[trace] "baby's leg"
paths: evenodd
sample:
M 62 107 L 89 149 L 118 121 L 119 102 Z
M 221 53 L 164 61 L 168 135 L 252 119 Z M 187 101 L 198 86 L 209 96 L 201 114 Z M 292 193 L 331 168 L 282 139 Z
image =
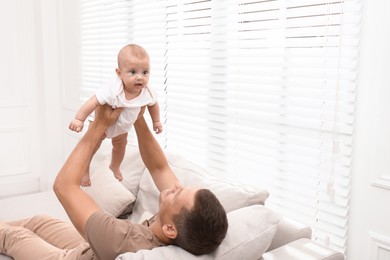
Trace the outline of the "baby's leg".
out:
M 117 178 L 120 182 L 123 179 L 122 174 L 120 170 L 120 166 L 124 158 L 127 143 L 127 139 L 128 133 L 127 133 L 119 135 L 113 138 L 112 139 L 112 146 L 113 144 L 112 152 L 112 156 L 111 163 L 109 167 L 113 172 L 116 179 Z
M 82 179 L 81 186 L 85 187 L 90 186 L 91 186 L 91 184 L 89 172 L 89 167 L 88 165 L 88 169 L 86 173 L 83 177 Z M 105 138 L 105 135 L 103 135 L 102 138 L 95 148 L 91 157 L 90 160 L 90 162 L 97 151 L 100 147 L 102 142 Z

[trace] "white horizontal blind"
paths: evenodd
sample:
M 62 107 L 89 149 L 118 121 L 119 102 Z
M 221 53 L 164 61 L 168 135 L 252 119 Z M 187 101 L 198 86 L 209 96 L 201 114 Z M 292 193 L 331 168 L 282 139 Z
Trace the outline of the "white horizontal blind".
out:
M 166 59 L 165 55 L 166 51 L 166 29 L 165 25 L 166 21 L 166 0 L 132 0 L 132 11 L 127 15 L 133 19 L 129 21 L 131 25 L 131 37 L 128 38 L 128 43 L 135 43 L 144 47 L 150 56 L 150 64 L 151 68 L 150 75 L 149 86 L 156 90 L 158 95 L 158 100 L 160 107 L 160 120 L 165 126 L 166 118 L 166 89 L 165 85 L 166 77 Z M 166 135 L 167 131 L 164 129 L 163 133 L 159 134 L 157 138 L 161 145 L 165 146 L 166 140 Z M 137 140 L 134 131 L 130 137 L 132 141 Z M 148 112 L 144 113 L 148 119 L 150 119 Z M 149 120 L 150 124 L 151 128 L 151 120 Z
M 271 195 L 267 202 L 268 206 L 282 213 L 312 226 L 313 238 L 336 249 L 346 252 L 354 110 L 360 22 L 360 0 L 327 1 L 323 0 L 223 0 L 168 0 L 164 1 L 128 1 L 126 6 L 131 18 L 127 20 L 128 38 L 123 41 L 134 40 L 145 46 L 152 54 L 152 78 L 159 91 L 162 114 L 166 118 L 164 146 L 211 169 L 225 178 L 268 189 Z M 85 20 L 83 26 L 90 26 L 89 21 Z M 82 13 L 90 14 L 86 8 Z
M 168 1 L 167 14 L 167 81 L 168 103 L 167 110 L 168 118 L 167 125 L 168 145 L 173 149 L 179 151 L 187 151 L 186 153 L 194 153 L 205 156 L 208 152 L 210 144 L 210 134 L 208 131 L 209 126 L 210 104 L 211 99 L 210 92 L 211 71 L 212 67 L 211 62 L 211 28 L 212 21 L 211 16 L 211 1 Z
M 84 0 L 81 3 L 81 42 L 82 86 L 82 96 L 84 100 L 93 95 L 96 90 L 115 75 L 115 69 L 117 66 L 117 55 L 120 48 L 127 43 L 131 35 L 131 21 L 132 17 L 129 14 L 132 8 L 132 3 L 126 0 L 102 0 L 98 1 Z
M 241 72 L 237 73 L 237 83 L 231 91 L 228 108 L 235 117 L 232 121 L 232 136 L 233 141 L 230 162 L 235 158 L 234 166 L 241 170 L 237 179 L 246 179 L 248 183 L 259 183 L 263 186 L 270 187 L 271 197 L 268 204 L 285 214 L 312 224 L 314 238 L 345 252 L 346 246 L 348 214 L 350 169 L 354 104 L 359 28 L 359 1 L 289 1 L 241 1 L 240 8 L 239 49 L 237 59 Z M 253 172 L 257 172 L 259 177 L 254 177 Z
M 346 251 L 352 135 L 358 46 L 360 5 L 359 1 L 240 1 L 173 1 L 168 17 L 168 81 L 168 147 L 207 166 L 227 178 L 269 189 L 271 196 L 266 204 L 282 213 L 312 225 L 314 238 L 339 250 Z

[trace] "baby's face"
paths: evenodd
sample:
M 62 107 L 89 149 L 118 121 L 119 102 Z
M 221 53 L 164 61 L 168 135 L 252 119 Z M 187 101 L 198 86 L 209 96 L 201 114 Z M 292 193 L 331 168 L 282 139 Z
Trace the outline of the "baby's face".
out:
M 142 89 L 148 85 L 150 69 L 149 60 L 148 56 L 140 57 L 136 57 L 131 55 L 127 56 L 125 60 L 121 62 L 121 66 L 118 75 L 121 79 L 124 85 L 125 91 L 126 91 L 132 94 L 139 94 Z

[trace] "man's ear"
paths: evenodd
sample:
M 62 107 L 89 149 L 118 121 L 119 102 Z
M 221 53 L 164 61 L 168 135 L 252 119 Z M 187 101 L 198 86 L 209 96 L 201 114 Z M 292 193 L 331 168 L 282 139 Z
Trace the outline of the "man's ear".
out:
M 171 224 L 164 224 L 162 228 L 164 235 L 170 239 L 175 239 L 177 236 L 177 230 L 175 226 Z

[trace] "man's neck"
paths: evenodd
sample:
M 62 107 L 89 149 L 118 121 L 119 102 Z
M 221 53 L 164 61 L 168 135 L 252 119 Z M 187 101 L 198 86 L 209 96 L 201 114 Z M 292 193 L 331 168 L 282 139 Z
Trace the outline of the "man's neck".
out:
M 162 229 L 161 221 L 160 220 L 158 214 L 157 216 L 156 214 L 155 219 L 150 225 L 149 228 L 159 241 L 165 244 L 171 244 L 171 240 L 167 237 L 165 235 Z

